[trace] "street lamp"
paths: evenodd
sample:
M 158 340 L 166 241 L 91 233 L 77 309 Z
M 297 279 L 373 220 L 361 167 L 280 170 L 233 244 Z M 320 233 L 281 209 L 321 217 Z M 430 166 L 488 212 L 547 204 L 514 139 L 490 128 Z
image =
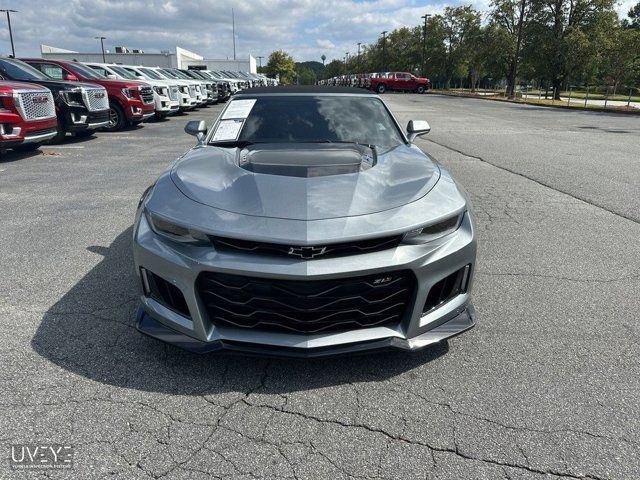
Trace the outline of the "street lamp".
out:
M 357 44 L 358 48 L 357 57 L 357 66 L 360 71 L 360 56 L 361 42 L 358 42 Z
M 386 37 L 387 31 L 383 31 L 381 34 L 383 37 L 382 53 L 383 61 L 383 70 L 385 71 L 387 70 L 386 57 Z
M 103 63 L 106 63 L 104 46 L 103 40 L 107 38 L 103 36 L 96 36 L 95 39 L 99 39 L 101 43 L 101 44 Z
M 424 21 L 423 42 L 422 61 L 422 76 L 424 77 L 426 74 L 426 45 L 427 23 L 427 19 L 433 15 L 429 14 L 426 14 L 420 17 L 424 19 Z
M 18 11 L 11 9 L 0 9 L 0 12 L 6 12 L 8 26 L 10 37 L 12 51 L 12 55 L 15 59 L 15 54 L 14 43 L 13 39 L 12 32 L 10 17 L 10 13 L 18 13 Z

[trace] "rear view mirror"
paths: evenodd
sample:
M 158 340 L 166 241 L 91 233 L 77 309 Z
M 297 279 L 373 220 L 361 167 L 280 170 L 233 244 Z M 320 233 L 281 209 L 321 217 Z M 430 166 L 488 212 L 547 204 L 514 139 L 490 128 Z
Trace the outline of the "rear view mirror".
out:
M 186 125 L 184 129 L 187 134 L 191 135 L 196 137 L 200 146 L 206 134 L 207 130 L 205 121 L 199 120 L 201 121 L 195 120 L 193 121 L 189 121 Z
M 418 135 L 419 136 L 424 135 L 430 132 L 430 126 L 427 121 L 421 120 L 410 120 L 407 126 L 407 135 L 410 142 L 412 143 Z

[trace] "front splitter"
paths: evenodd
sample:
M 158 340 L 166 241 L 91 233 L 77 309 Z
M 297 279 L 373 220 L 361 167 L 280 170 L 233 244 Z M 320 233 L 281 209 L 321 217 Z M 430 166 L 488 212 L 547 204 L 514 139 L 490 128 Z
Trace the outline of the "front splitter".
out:
M 224 340 L 218 340 L 211 342 L 204 342 L 172 329 L 153 318 L 140 306 L 136 315 L 136 327 L 142 333 L 156 339 L 195 353 L 234 353 L 273 357 L 315 358 L 349 354 L 390 350 L 417 351 L 462 333 L 475 325 L 475 309 L 469 304 L 464 311 L 446 322 L 418 336 L 408 339 L 392 337 L 384 339 L 335 345 L 323 347 L 307 348 L 289 347 Z

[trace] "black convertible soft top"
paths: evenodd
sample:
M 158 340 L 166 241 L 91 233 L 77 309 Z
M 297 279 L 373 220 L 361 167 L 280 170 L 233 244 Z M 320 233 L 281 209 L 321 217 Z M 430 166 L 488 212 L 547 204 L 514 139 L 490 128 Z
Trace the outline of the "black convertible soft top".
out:
M 249 95 L 272 94 L 320 94 L 324 93 L 331 94 L 356 94 L 373 95 L 374 92 L 364 89 L 337 86 L 295 85 L 286 85 L 282 86 L 259 87 L 242 90 L 233 96 Z

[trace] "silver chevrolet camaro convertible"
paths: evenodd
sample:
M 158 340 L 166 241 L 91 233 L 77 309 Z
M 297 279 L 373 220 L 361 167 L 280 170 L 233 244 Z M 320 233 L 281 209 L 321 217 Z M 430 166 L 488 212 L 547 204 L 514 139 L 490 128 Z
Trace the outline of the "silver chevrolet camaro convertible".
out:
M 312 357 L 384 349 L 416 350 L 446 339 L 473 327 L 476 318 L 469 297 L 476 256 L 475 232 L 466 197 L 449 173 L 413 144 L 415 137 L 429 132 L 427 121 L 410 121 L 405 134 L 383 101 L 375 94 L 331 87 L 252 88 L 234 96 L 213 124 L 190 121 L 184 130 L 198 138 L 198 144 L 172 164 L 143 195 L 140 201 L 134 227 L 134 257 L 143 292 L 136 325 L 142 333 L 196 352 L 229 351 L 269 355 Z

